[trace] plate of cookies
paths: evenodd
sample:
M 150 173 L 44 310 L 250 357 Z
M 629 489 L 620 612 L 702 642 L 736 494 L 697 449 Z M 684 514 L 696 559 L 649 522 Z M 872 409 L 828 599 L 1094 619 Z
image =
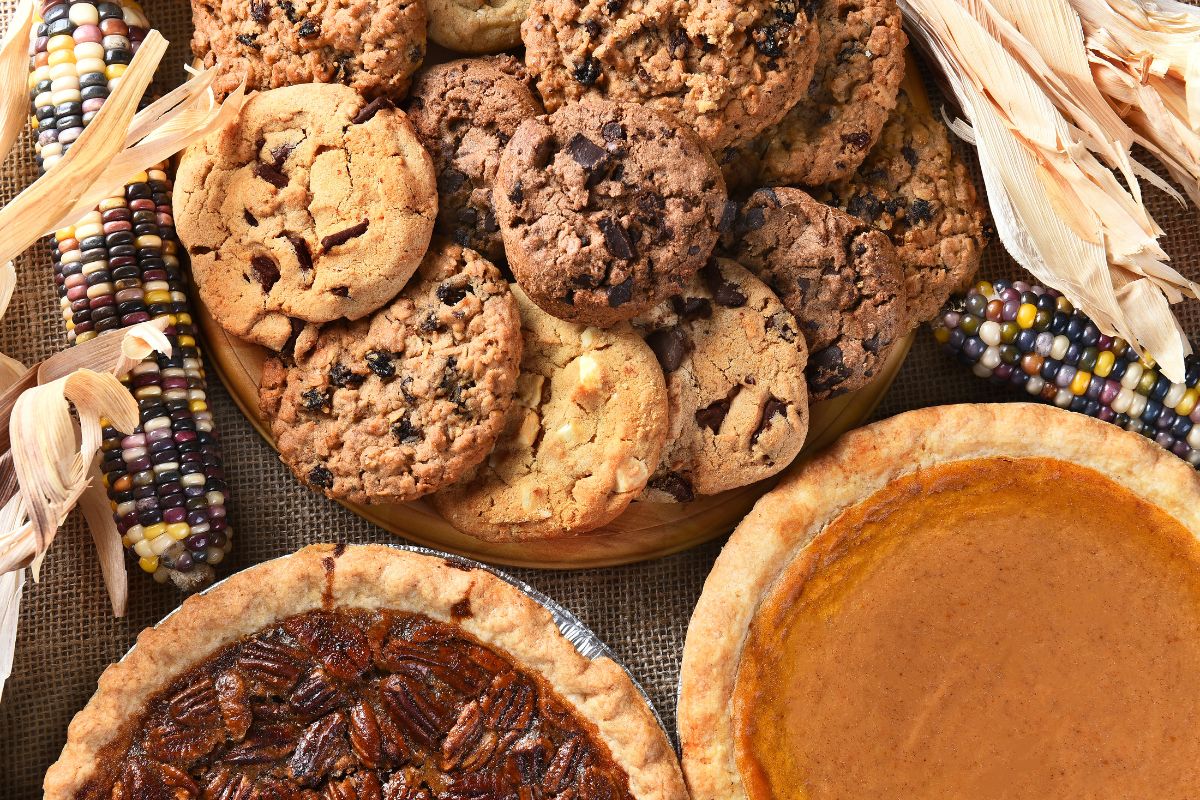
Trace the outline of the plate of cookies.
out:
M 925 93 L 893 3 L 825 3 L 812 12 L 780 2 L 721 2 L 656 11 L 618 2 L 382 2 L 371 19 L 348 20 L 342 2 L 297 21 L 284 5 L 194 2 L 197 62 L 218 69 L 217 94 L 245 85 L 252 93 L 237 119 L 181 155 L 174 191 L 177 231 L 191 262 L 200 322 L 214 365 L 241 409 L 305 486 L 413 542 L 497 563 L 548 568 L 598 567 L 664 556 L 726 533 L 791 466 L 867 420 L 903 362 L 915 330 L 974 275 L 984 240 L 982 205 Z

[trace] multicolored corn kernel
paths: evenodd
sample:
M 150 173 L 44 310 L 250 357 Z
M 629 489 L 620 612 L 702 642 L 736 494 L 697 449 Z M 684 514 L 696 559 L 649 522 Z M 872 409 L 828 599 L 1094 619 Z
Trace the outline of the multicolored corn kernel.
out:
M 934 323 L 933 334 L 945 351 L 972 369 L 977 376 L 1020 389 L 1045 402 L 1111 422 L 1154 441 L 1200 468 L 1200 357 L 1188 356 L 1184 383 L 1174 383 L 1159 373 L 1152 359 L 1140 357 L 1124 340 L 1103 335 L 1097 326 L 1058 292 L 1019 281 L 979 282 L 964 297 L 953 300 Z
M 141 322 L 165 318 L 173 355 L 148 357 L 126 379 L 139 407 L 141 426 L 130 436 L 105 427 L 101 465 L 118 529 L 143 570 L 190 590 L 212 581 L 214 569 L 233 546 L 226 518 L 227 489 L 217 434 L 208 404 L 205 372 L 186 293 L 187 278 L 180 260 L 171 203 L 171 182 L 164 163 L 138 175 L 73 226 L 56 232 L 52 244 L 62 312 L 69 340 L 75 344 Z M 137 3 L 42 0 L 40 21 L 31 40 L 30 92 L 33 104 L 38 162 L 47 171 L 63 157 L 116 87 L 150 26 Z

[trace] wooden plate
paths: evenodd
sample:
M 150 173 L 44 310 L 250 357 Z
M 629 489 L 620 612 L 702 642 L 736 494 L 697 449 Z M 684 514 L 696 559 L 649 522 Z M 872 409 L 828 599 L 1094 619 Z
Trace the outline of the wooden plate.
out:
M 488 562 L 521 567 L 568 569 L 610 566 L 657 558 L 685 550 L 731 531 L 758 498 L 775 483 L 771 480 L 685 504 L 635 503 L 616 521 L 585 536 L 550 542 L 512 543 L 486 543 L 452 528 L 425 502 L 368 506 L 344 503 L 351 511 L 383 528 L 416 543 Z M 257 397 L 262 365 L 268 351 L 232 337 L 218 325 L 202 302 L 197 302 L 197 317 L 207 349 L 209 367 L 215 370 L 246 417 L 267 442 L 275 446 L 266 422 L 259 411 Z M 866 422 L 898 372 L 915 334 L 898 343 L 874 383 L 856 392 L 812 406 L 809 438 L 799 460 L 825 447 L 841 434 Z
M 693 547 L 730 532 L 757 500 L 777 482 L 777 478 L 685 504 L 635 503 L 621 516 L 607 526 L 580 537 L 549 542 L 485 543 L 454 528 L 424 502 L 371 506 L 343 503 L 350 510 L 382 528 L 418 544 L 490 563 L 542 569 L 574 569 L 613 566 L 667 556 Z M 258 409 L 257 394 L 266 349 L 237 340 L 221 329 L 197 295 L 197 318 L 208 350 L 209 362 L 255 429 L 274 447 L 270 432 Z M 784 475 L 844 433 L 866 422 L 895 378 L 915 336 L 915 331 L 898 343 L 874 382 L 858 391 L 811 407 L 808 440 L 801 454 Z M 920 70 L 910 52 L 903 86 L 913 102 L 929 112 L 929 100 L 921 79 Z M 450 54 L 440 54 L 430 61 L 448 60 Z

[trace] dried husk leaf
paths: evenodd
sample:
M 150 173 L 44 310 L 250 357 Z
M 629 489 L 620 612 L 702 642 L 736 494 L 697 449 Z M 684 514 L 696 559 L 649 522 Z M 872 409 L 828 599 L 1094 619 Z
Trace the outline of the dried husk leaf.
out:
M 97 459 L 93 458 L 88 474 L 89 485 L 80 498 L 80 507 L 95 545 L 102 573 L 114 616 L 123 617 L 126 612 L 128 596 L 128 577 L 125 566 L 121 535 L 115 522 L 102 475 L 99 469 Z
M 20 605 L 25 580 L 23 569 L 0 575 L 0 699 L 2 699 L 5 682 L 11 673 L 14 657 Z
M 6 157 L 22 131 L 28 116 L 28 102 L 27 85 L 29 70 L 28 44 L 34 21 L 34 0 L 21 0 L 14 10 L 0 43 L 0 114 L 0 162 Z
M 1197 294 L 1200 288 L 1164 263 L 1168 257 L 1157 242 L 1162 232 L 1142 202 L 1136 176 L 1149 172 L 1127 155 L 1136 135 L 1100 98 L 1084 66 L 1082 29 L 1076 14 L 1061 0 L 1033 8 L 1016 0 L 900 0 L 913 32 L 945 70 L 951 88 L 971 124 L 998 232 L 1013 257 L 1043 282 L 1062 291 L 1107 333 L 1119 336 L 1153 354 L 1171 380 L 1182 380 L 1188 345 L 1167 304 Z M 1124 187 L 1109 167 L 1123 170 L 1131 190 Z M 1166 321 L 1152 316 L 1165 311 Z

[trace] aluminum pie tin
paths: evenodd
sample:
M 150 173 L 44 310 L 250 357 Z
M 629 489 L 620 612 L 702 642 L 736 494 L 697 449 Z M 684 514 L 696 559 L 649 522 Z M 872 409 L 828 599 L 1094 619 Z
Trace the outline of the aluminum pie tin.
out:
M 645 702 L 659 726 L 668 736 L 668 741 L 672 738 L 657 709 L 643 686 L 627 666 L 602 640 L 571 612 L 527 583 L 489 565 L 464 557 L 418 546 L 386 544 L 387 547 L 436 558 L 466 569 L 485 571 L 500 579 L 532 599 L 548 611 L 561 634 L 568 640 L 578 653 L 588 659 L 607 658 L 615 663 L 626 675 Z M 215 583 L 196 594 L 202 595 L 215 590 L 225 582 L 226 578 Z M 178 607 L 165 615 L 155 626 L 169 619 L 180 611 Z M 123 661 L 137 648 L 135 643 L 119 661 Z

